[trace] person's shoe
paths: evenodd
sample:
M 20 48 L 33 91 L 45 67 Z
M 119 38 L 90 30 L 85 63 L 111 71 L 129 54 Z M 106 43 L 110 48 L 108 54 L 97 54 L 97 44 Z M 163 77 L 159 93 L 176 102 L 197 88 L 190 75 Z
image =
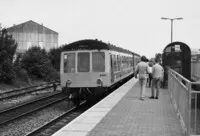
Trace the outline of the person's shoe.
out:
M 148 98 L 153 99 L 155 98 L 152 96 Z
M 155 97 L 155 99 L 158 99 L 158 97 Z
M 141 101 L 144 101 L 144 98 L 140 98 Z

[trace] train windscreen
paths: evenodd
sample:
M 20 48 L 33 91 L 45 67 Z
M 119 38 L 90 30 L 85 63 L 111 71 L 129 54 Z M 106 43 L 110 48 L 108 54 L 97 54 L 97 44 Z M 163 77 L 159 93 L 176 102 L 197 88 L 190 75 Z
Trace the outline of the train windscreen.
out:
M 89 72 L 90 70 L 90 64 L 89 66 L 90 62 L 90 56 L 89 52 L 80 52 L 82 53 L 78 53 L 78 72 Z
M 74 73 L 75 71 L 75 53 L 68 53 L 64 54 L 64 73 Z
M 103 52 L 93 52 L 92 55 L 92 66 L 93 72 L 104 72 L 105 70 L 105 53 Z

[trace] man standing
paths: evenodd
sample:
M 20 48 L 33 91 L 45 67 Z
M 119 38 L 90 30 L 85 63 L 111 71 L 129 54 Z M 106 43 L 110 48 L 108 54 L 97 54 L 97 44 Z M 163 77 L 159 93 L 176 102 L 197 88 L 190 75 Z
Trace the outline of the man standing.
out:
M 137 74 L 139 74 L 140 91 L 140 98 L 143 102 L 145 96 L 146 90 L 145 86 L 146 87 L 147 74 L 149 73 L 148 69 L 149 71 L 149 67 L 147 63 L 146 62 L 146 57 L 144 56 L 141 57 L 141 62 L 138 63 L 136 67 L 135 74 L 135 78 L 137 78 Z
M 152 82 L 152 86 L 151 91 L 152 89 L 152 94 L 150 98 L 152 99 L 156 98 L 154 99 L 158 99 L 159 98 L 159 94 L 160 82 L 163 78 L 164 72 L 164 70 L 162 66 L 160 65 L 158 60 L 156 58 L 155 62 L 156 60 L 156 64 L 152 67 L 152 74 L 153 78 Z M 154 97 L 154 88 L 156 88 L 156 97 Z

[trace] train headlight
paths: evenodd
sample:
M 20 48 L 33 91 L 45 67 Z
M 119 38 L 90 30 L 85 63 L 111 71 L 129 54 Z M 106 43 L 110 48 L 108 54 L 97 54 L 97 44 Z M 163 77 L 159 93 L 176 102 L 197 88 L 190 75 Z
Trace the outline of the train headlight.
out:
M 71 84 L 71 80 L 67 80 L 66 83 L 66 87 L 67 87 Z
M 97 85 L 100 87 L 104 86 L 103 85 L 103 83 L 101 79 L 97 79 Z

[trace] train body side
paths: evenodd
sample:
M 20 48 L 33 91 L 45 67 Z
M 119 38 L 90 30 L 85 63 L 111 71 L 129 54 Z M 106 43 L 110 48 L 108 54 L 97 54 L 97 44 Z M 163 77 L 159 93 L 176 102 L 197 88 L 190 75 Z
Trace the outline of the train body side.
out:
M 192 55 L 191 64 L 191 80 L 193 81 L 200 82 L 200 55 L 198 54 L 196 55 Z
M 121 52 L 106 50 L 101 50 L 100 53 L 103 53 L 105 58 L 104 60 L 104 64 L 105 68 L 106 69 L 101 72 L 94 72 L 92 66 L 92 53 L 97 53 L 100 51 L 96 50 L 79 50 L 81 51 L 76 51 L 62 52 L 61 57 L 61 68 L 60 72 L 61 78 L 61 86 L 64 87 L 66 86 L 66 81 L 70 82 L 69 86 L 67 86 L 72 88 L 81 87 L 98 87 L 98 80 L 101 80 L 103 86 L 105 87 L 109 87 L 121 80 L 132 74 L 133 74 L 134 69 L 133 56 L 132 54 L 119 53 Z M 89 53 L 90 55 L 89 67 L 90 67 L 88 72 L 79 72 L 77 67 L 78 61 L 77 57 L 79 53 Z M 64 69 L 64 59 L 65 54 L 73 54 L 71 53 L 75 54 L 75 66 L 74 70 L 69 70 L 72 72 L 65 72 Z

